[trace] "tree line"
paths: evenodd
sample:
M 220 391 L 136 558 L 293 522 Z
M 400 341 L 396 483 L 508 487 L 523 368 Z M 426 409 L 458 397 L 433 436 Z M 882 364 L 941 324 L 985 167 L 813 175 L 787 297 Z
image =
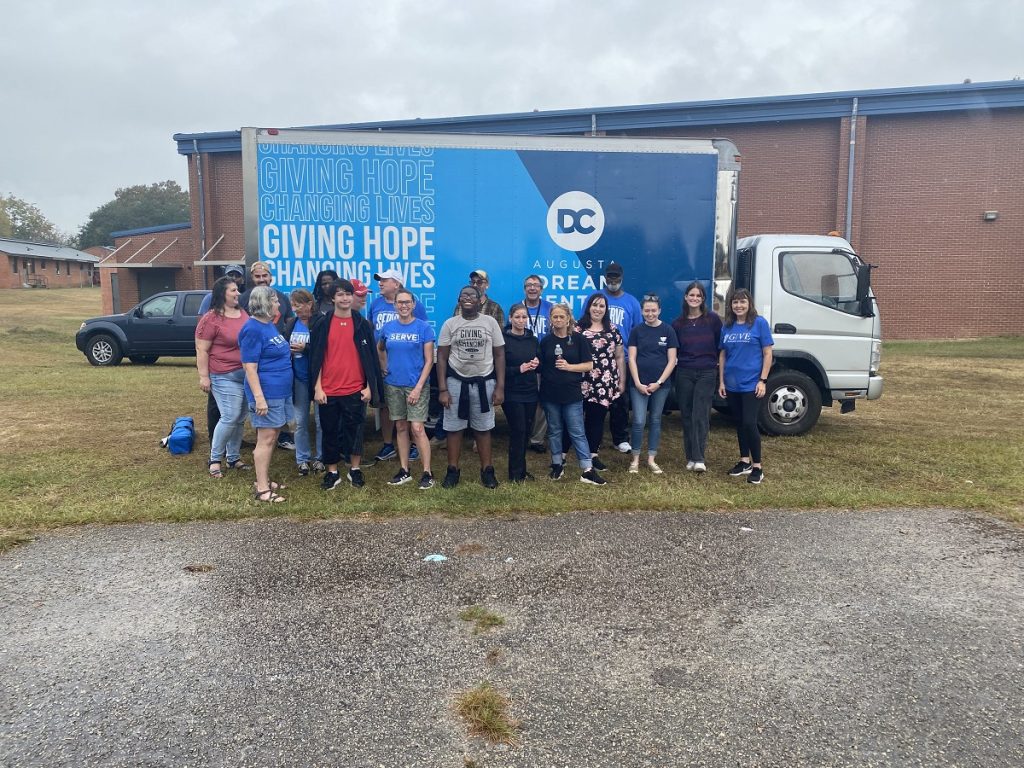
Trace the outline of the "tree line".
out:
M 190 220 L 189 196 L 176 181 L 169 180 L 146 185 L 138 185 L 116 189 L 113 200 L 102 205 L 92 212 L 75 235 L 62 232 L 47 218 L 37 206 L 13 195 L 0 196 L 0 237 L 22 240 L 61 244 L 83 249 L 96 245 L 114 245 L 110 233 L 122 230 L 186 222 Z

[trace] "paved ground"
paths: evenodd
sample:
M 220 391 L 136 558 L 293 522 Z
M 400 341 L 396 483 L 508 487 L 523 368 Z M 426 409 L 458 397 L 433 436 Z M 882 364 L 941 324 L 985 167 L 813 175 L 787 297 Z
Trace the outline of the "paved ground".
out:
M 519 766 L 1024 766 L 1024 531 L 963 513 L 936 512 L 580 515 L 506 520 L 154 525 L 79 529 L 52 534 L 0 557 L 0 765 L 7 766 Z M 498 749 L 468 737 L 450 709 L 455 693 L 487 678 L 509 693 L 523 725 L 518 746 Z M 504 615 L 507 626 L 475 636 L 456 614 L 478 602 Z M 422 562 L 428 553 L 445 553 L 447 563 Z

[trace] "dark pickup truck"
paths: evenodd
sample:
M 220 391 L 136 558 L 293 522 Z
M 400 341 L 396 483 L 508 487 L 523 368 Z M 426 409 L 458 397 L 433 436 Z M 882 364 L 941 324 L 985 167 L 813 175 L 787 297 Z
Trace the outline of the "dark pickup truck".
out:
M 93 318 L 83 322 L 76 336 L 76 346 L 93 366 L 117 366 L 126 355 L 132 363 L 145 365 L 155 363 L 160 356 L 195 356 L 194 336 L 200 304 L 209 291 L 175 291 L 160 293 L 148 298 L 127 313 Z

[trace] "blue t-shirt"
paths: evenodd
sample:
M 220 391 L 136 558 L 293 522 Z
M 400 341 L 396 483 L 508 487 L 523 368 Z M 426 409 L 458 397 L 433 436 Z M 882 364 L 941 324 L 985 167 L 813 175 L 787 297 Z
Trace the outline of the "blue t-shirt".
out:
M 673 327 L 661 321 L 656 327 L 643 323 L 635 328 L 629 336 L 628 347 L 637 349 L 636 362 L 638 377 L 641 384 L 648 385 L 660 379 L 668 363 L 668 349 L 678 349 L 678 338 Z
M 590 295 L 599 294 L 607 299 L 609 319 L 618 329 L 623 339 L 628 339 L 632 330 L 644 322 L 640 302 L 633 296 L 624 292 L 619 297 L 611 296 L 606 290 L 599 290 Z
M 434 342 L 436 337 L 433 330 L 427 322 L 418 318 L 414 318 L 409 324 L 403 324 L 397 319 L 387 322 L 378 333 L 378 340 L 383 341 L 387 355 L 388 373 L 384 380 L 386 384 L 402 387 L 414 387 L 418 382 L 425 363 L 423 349 L 425 343 Z
M 380 332 L 384 325 L 393 320 L 397 321 L 398 315 L 394 304 L 390 302 L 383 296 L 379 295 L 371 303 L 368 310 L 368 317 L 374 329 L 375 339 L 381 339 Z M 427 322 L 428 317 L 422 304 L 418 302 L 413 306 L 413 317 Z
M 721 335 L 721 347 L 725 354 L 724 379 L 726 390 L 734 392 L 749 392 L 754 391 L 759 380 L 763 363 L 762 348 L 768 346 L 773 346 L 774 342 L 769 325 L 763 317 L 758 316 L 752 326 L 744 325 L 732 325 L 723 327 Z
M 292 365 L 289 345 L 274 324 L 261 322 L 251 317 L 240 330 L 238 339 L 242 363 L 257 363 L 260 384 L 265 400 L 284 399 L 292 396 Z M 255 403 L 255 398 L 246 379 L 244 386 L 246 396 L 249 403 Z
M 212 303 L 212 290 L 206 294 L 201 302 L 198 313 L 198 316 L 201 317 L 209 310 Z
M 293 329 L 288 340 L 289 344 L 296 343 L 302 343 L 307 345 L 307 348 L 301 352 L 293 353 L 292 360 L 293 371 L 295 378 L 303 382 L 309 382 L 310 378 L 310 372 L 308 352 L 308 346 L 310 338 L 310 330 L 300 319 L 296 319 Z
M 528 322 L 527 326 L 537 338 L 538 342 L 546 336 L 549 330 L 550 313 L 553 305 L 548 300 L 540 299 L 540 304 L 536 307 L 525 306 L 528 314 Z

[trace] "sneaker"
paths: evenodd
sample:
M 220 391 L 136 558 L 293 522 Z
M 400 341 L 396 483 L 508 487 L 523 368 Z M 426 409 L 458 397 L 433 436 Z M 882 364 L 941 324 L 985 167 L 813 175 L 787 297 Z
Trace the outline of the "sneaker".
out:
M 373 459 L 377 462 L 386 461 L 394 458 L 398 455 L 393 444 L 389 443 L 385 443 Z
M 752 467 L 748 477 L 747 482 L 753 484 L 760 484 L 763 479 L 763 469 L 756 467 Z
M 582 474 L 580 478 L 581 482 L 600 486 L 607 484 L 607 481 L 600 476 L 595 469 L 589 469 Z
M 499 484 L 496 478 L 493 466 L 486 466 L 481 472 L 481 482 L 484 487 L 491 489 L 497 488 Z
M 599 471 L 603 471 L 607 470 L 607 467 L 596 455 L 592 457 L 592 463 L 593 469 Z
M 401 485 L 412 481 L 412 476 L 408 470 L 402 467 L 387 484 L 392 485 Z
M 559 480 L 563 478 L 564 472 L 564 464 L 551 464 L 550 467 L 549 478 L 553 480 Z
M 347 474 L 347 478 L 353 487 L 359 488 L 364 486 L 365 483 L 362 471 L 358 468 L 351 468 Z
M 752 470 L 752 464 L 742 461 L 740 461 L 727 473 L 731 476 L 737 477 L 740 476 L 749 475 Z
M 693 461 L 688 461 L 686 465 L 686 470 L 689 471 L 694 471 L 695 467 L 695 462 Z
M 430 439 L 430 443 L 431 447 L 435 448 L 439 448 L 446 447 L 446 437 L 441 437 L 435 436 Z
M 294 451 L 295 449 L 295 444 L 293 440 L 289 437 L 280 436 L 277 442 L 277 447 L 285 450 Z
M 310 473 L 310 467 L 309 463 L 304 462 L 298 465 L 298 474 L 301 476 L 308 476 Z
M 634 457 L 629 466 L 628 473 L 635 474 L 639 472 L 639 461 L 638 457 Z
M 434 481 L 431 473 L 427 472 L 424 472 L 419 482 L 418 487 L 419 490 L 426 490 L 432 488 L 434 485 Z
M 448 489 L 453 488 L 458 485 L 460 478 L 460 469 L 449 465 L 444 479 L 442 483 L 442 487 Z
M 319 460 L 313 460 L 309 465 L 311 472 L 315 473 L 319 473 L 325 471 L 325 465 Z
M 631 450 L 631 445 L 628 441 L 623 441 L 616 445 L 617 450 L 622 453 L 629 453 Z
M 331 490 L 338 486 L 341 481 L 340 474 L 337 472 L 327 472 L 324 477 L 321 483 L 321 488 L 324 490 Z
M 546 453 L 547 449 L 543 443 L 539 442 L 533 442 L 531 441 L 529 445 L 529 449 L 537 453 Z
M 420 456 L 419 452 L 416 446 L 414 444 L 410 449 L 409 457 L 410 461 L 415 461 L 419 460 Z
M 648 460 L 648 465 L 653 474 L 663 474 L 663 470 L 660 467 L 656 462 L 652 460 Z
M 699 473 L 703 473 L 707 471 L 706 463 L 702 462 L 694 462 L 693 471 Z

